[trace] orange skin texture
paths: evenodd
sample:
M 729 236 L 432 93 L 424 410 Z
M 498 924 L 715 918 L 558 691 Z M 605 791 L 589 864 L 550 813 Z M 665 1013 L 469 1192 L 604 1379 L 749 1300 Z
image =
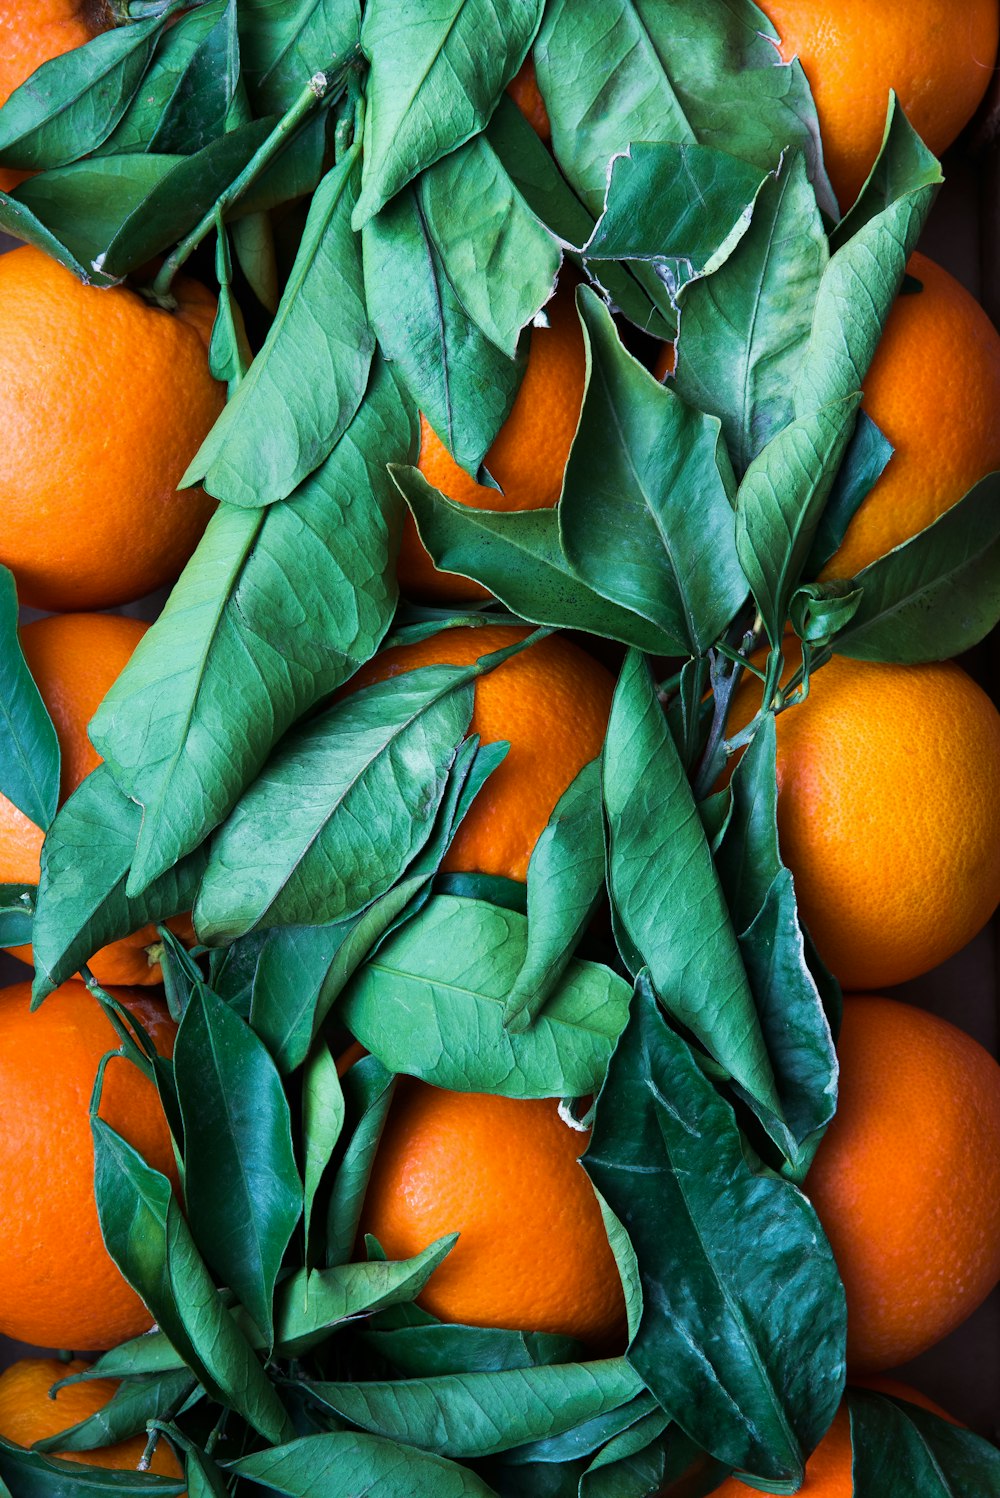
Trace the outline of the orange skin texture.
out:
M 937 156 L 948 147 L 973 115 L 989 84 L 996 57 L 999 21 L 997 0 L 965 0 L 958 6 L 948 0 L 836 0 L 761 0 L 761 7 L 781 37 L 779 50 L 785 62 L 799 57 L 816 101 L 827 171 L 844 210 L 855 200 L 875 161 L 882 142 L 890 88 L 895 90 L 911 124 Z
M 848 995 L 838 1049 L 841 1071 L 838 1109 L 813 1163 L 805 1186 L 828 1236 L 846 1289 L 848 1313 L 848 1364 L 853 1373 L 879 1372 L 913 1358 L 948 1334 L 978 1307 L 1000 1278 L 1000 1065 L 976 1040 L 937 1016 L 887 998 Z
M 109 614 L 71 614 L 44 618 L 24 626 L 19 634 L 27 663 L 53 721 L 61 749 L 60 804 L 101 761 L 87 736 L 87 727 L 102 700 L 127 663 L 148 625 L 142 621 Z M 39 878 L 43 832 L 4 796 L 0 795 L 0 882 L 36 884 Z M 89 965 L 100 982 L 133 985 L 156 984 L 162 980 L 159 965 L 149 963 L 146 949 L 159 940 L 155 926 L 149 924 L 132 935 L 98 951 Z M 176 919 L 178 933 L 192 940 L 194 934 L 186 916 Z M 31 947 L 9 949 L 19 958 L 31 965 Z
M 476 681 L 470 734 L 479 734 L 484 744 L 508 740 L 511 749 L 487 781 L 458 830 L 442 866 L 446 870 L 485 873 L 525 881 L 530 855 L 560 796 L 583 766 L 600 754 L 615 683 L 604 667 L 562 637 L 549 635 Z M 352 679 L 352 690 L 428 664 L 467 665 L 528 635 L 528 629 L 487 626 L 449 628 L 423 641 L 381 652 Z
M 888 465 L 850 523 L 844 540 L 821 574 L 822 578 L 848 578 L 932 523 L 988 474 L 1000 467 L 1000 337 L 980 305 L 949 273 L 920 253 L 912 255 L 907 270 L 923 284 L 923 292 L 897 297 L 865 381 L 864 408 L 896 449 Z
M 443 1320 L 465 1324 L 568 1334 L 601 1348 L 625 1342 L 625 1309 L 622 1288 L 596 1196 L 579 1160 L 589 1138 L 560 1121 L 557 1100 L 515 1100 L 487 1095 L 444 1091 L 410 1078 L 401 1078 L 377 1153 L 362 1213 L 361 1232 L 374 1234 L 391 1259 L 409 1256 L 445 1234 L 458 1231 L 460 1238 L 419 1297 L 419 1303 Z
M 120 1047 L 117 1033 L 101 1007 L 81 982 L 69 981 L 50 995 L 36 1012 L 30 1013 L 30 984 L 14 984 L 0 991 L 0 1092 L 5 1102 L 5 1123 L 0 1135 L 0 1180 L 3 1184 L 5 1232 L 0 1240 L 0 1334 L 44 1347 L 104 1349 L 146 1331 L 153 1317 L 116 1268 L 102 1241 L 94 1195 L 94 1163 L 88 1105 L 101 1056 Z M 171 1139 L 155 1088 L 127 1058 L 115 1056 L 106 1068 L 100 1116 L 177 1186 Z M 165 1055 L 172 1050 L 175 1027 L 162 1003 L 138 991 L 114 990 Z
M 99 609 L 131 601 L 175 579 L 197 543 L 215 504 L 201 489 L 175 493 L 181 475 L 223 407 L 225 388 L 211 377 L 206 356 L 216 302 L 206 288 L 183 278 L 174 285 L 180 308 L 175 315 L 153 307 L 125 287 L 102 290 L 82 285 L 71 273 L 31 246 L 0 256 L 0 423 L 5 439 L 0 452 L 0 486 L 5 500 L 0 560 L 14 572 L 21 603 L 53 610 Z
M 59 1390 L 53 1400 L 48 1392 L 55 1382 L 92 1366 L 79 1358 L 65 1364 L 54 1358 L 27 1358 L 12 1364 L 0 1376 L 0 1436 L 26 1448 L 80 1423 L 99 1411 L 108 1403 L 119 1386 L 117 1380 L 97 1379 L 70 1385 Z M 112 1470 L 135 1470 L 146 1448 L 146 1436 L 137 1435 L 115 1444 L 85 1452 L 50 1453 L 66 1461 Z M 175 1454 L 165 1439 L 161 1438 L 155 1449 L 148 1468 L 150 1472 L 174 1478 L 182 1478 L 184 1474 Z
M 41 64 L 84 44 L 106 27 L 107 19 L 102 5 L 71 0 L 0 0 L 0 106 Z M 9 192 L 30 174 L 0 167 L 0 191 Z
M 553 507 L 558 502 L 566 464 L 582 406 L 586 369 L 583 337 L 571 289 L 562 291 L 544 308 L 550 327 L 532 327 L 525 374 L 509 414 L 483 463 L 503 492 L 476 483 L 456 462 L 422 415 L 418 468 L 430 484 L 456 502 L 476 508 L 497 511 L 513 511 Z M 399 583 L 406 594 L 437 602 L 456 602 L 490 596 L 478 583 L 436 569 L 419 539 L 411 514 L 406 514 L 398 566 Z
M 907 666 L 859 662 L 836 656 L 812 676 L 808 699 L 777 717 L 778 826 L 782 856 L 792 872 L 803 918 L 825 961 L 846 989 L 893 986 L 930 970 L 962 948 L 986 924 L 1000 900 L 1000 714 L 980 687 L 954 663 Z M 728 728 L 731 735 L 748 722 L 760 703 L 760 683 L 748 674 L 735 693 Z M 789 662 L 782 679 L 787 683 L 795 663 Z
M 545 105 L 538 87 L 535 67 L 530 53 L 506 89 L 508 93 L 541 140 L 547 144 L 551 139 L 551 126 Z

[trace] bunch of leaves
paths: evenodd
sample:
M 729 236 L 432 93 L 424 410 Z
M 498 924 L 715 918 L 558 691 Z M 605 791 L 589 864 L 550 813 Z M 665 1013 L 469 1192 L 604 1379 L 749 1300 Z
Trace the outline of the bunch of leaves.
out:
M 17 646 L 13 581 L 0 589 L 0 790 L 45 831 L 40 886 L 0 891 L 0 939 L 34 946 L 38 1003 L 109 941 L 192 908 L 200 944 L 189 954 L 162 930 L 166 994 L 180 1029 L 172 1062 L 156 1056 L 93 982 L 131 1057 L 156 1083 L 177 1149 L 180 1193 L 93 1112 L 98 1210 L 107 1247 L 159 1328 L 104 1355 L 89 1375 L 123 1379 L 109 1407 L 45 1447 L 82 1452 L 145 1429 L 183 1454 L 188 1493 L 603 1495 L 710 1492 L 734 1468 L 768 1492 L 794 1492 L 844 1393 L 844 1299 L 830 1249 L 801 1185 L 835 1106 L 839 991 L 813 950 L 777 840 L 774 726 L 833 652 L 893 662 L 946 658 L 981 638 L 1000 615 L 995 479 L 847 584 L 816 581 L 891 452 L 859 405 L 862 382 L 941 174 L 894 105 L 880 158 L 858 202 L 841 219 L 822 165 L 815 111 L 800 67 L 779 64 L 769 23 L 751 2 L 452 0 L 417 8 L 398 0 L 207 0 L 183 10 L 169 0 L 41 68 L 0 111 L 0 164 L 35 173 L 0 203 L 0 222 L 97 286 L 128 283 L 168 307 L 174 275 L 190 260 L 220 288 L 210 360 L 230 399 L 186 474 L 220 500 L 199 547 L 90 729 L 104 762 L 58 811 L 59 743 Z M 442 1324 L 414 1302 L 453 1239 L 397 1264 L 357 1231 L 367 1179 L 399 1072 L 445 1088 L 593 1104 L 585 1166 L 600 1193 L 629 1308 L 628 1348 L 599 1360 L 566 1337 Z M 603 752 L 565 791 L 533 853 L 526 884 L 440 871 L 456 830 L 507 750 L 469 733 L 476 682 L 536 637 L 462 667 L 437 666 L 344 694 L 353 674 L 386 645 L 487 621 L 583 631 L 621 664 Z M 588 360 L 583 408 L 557 508 L 516 514 L 467 509 L 434 491 L 413 465 L 421 411 L 465 470 L 477 476 L 519 389 L 531 327 L 570 265 Z M 850 1395 L 858 1495 L 980 1491 L 996 1480 L 997 1452 L 975 1437 L 884 1398 Z M 496 601 L 473 613 L 418 610 L 398 598 L 394 565 L 405 507 L 438 565 L 483 582 Z M 181 1492 L 167 1479 L 86 1471 L 0 1441 L 0 1478 L 19 1494 Z M 530 51 L 553 129 L 550 154 L 503 91 Z M 761 710 L 738 736 L 726 726 L 733 692 L 747 669 L 761 675 Z M 650 337 L 676 340 L 676 376 L 661 385 L 644 368 Z M 353 1037 L 370 1053 L 340 1075 L 335 1058 Z

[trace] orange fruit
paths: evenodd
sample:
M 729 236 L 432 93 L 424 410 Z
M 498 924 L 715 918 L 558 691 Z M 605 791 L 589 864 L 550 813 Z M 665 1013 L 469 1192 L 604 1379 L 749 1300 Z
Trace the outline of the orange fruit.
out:
M 378 1148 L 362 1214 L 361 1232 L 374 1234 L 391 1260 L 410 1256 L 445 1234 L 460 1232 L 459 1241 L 429 1281 L 418 1302 L 445 1322 L 566 1334 L 602 1347 L 624 1339 L 625 1315 L 622 1287 L 595 1192 L 579 1161 L 588 1137 L 561 1122 L 556 1099 L 514 1100 L 490 1095 L 444 1091 L 410 1078 L 401 1078 Z
M 974 113 L 991 79 L 998 46 L 998 0 L 965 0 L 957 7 L 949 0 L 835 0 L 759 0 L 781 38 L 779 50 L 785 62 L 798 56 L 812 90 L 817 109 L 827 169 L 842 207 L 847 209 L 856 197 L 876 159 L 883 137 L 890 89 L 895 90 L 911 124 L 936 155 L 949 146 Z
M 87 727 L 102 700 L 127 663 L 148 625 L 138 620 L 107 614 L 70 614 L 45 618 L 24 626 L 19 634 L 28 666 L 54 722 L 61 749 L 60 801 L 64 801 L 101 761 L 87 737 Z M 0 882 L 37 884 L 43 832 L 6 798 L 0 794 Z M 160 940 L 155 927 L 149 924 L 132 935 L 100 950 L 89 963 L 99 982 L 135 985 L 158 983 L 161 979 L 160 967 L 149 960 L 147 948 Z M 31 964 L 31 946 L 12 948 L 14 955 Z M 180 933 L 189 934 L 190 922 L 183 916 L 177 922 Z
M 504 740 L 511 744 L 506 757 L 489 778 L 460 827 L 442 866 L 446 870 L 495 874 L 524 882 L 531 853 L 560 796 L 584 765 L 600 753 L 615 683 L 604 667 L 564 638 L 554 635 L 541 640 L 476 681 L 471 730 L 486 744 Z M 420 642 L 387 650 L 374 657 L 351 681 L 352 690 L 428 664 L 467 665 L 528 635 L 525 628 L 489 626 L 450 628 Z
M 839 1040 L 840 1086 L 838 1109 L 807 1177 L 806 1188 L 829 1238 L 848 1297 L 848 1366 L 861 1372 L 888 1369 L 918 1355 L 960 1324 L 1000 1281 L 1000 1065 L 976 1040 L 935 1015 L 883 997 L 848 996 Z
M 919 253 L 909 261 L 908 271 L 922 283 L 922 291 L 899 296 L 892 308 L 864 386 L 864 408 L 896 449 L 887 466 L 851 521 L 842 544 L 820 576 L 845 579 L 932 523 L 989 473 L 1000 468 L 1000 336 L 979 304 L 948 272 Z
M 533 60 L 530 53 L 508 86 L 507 92 L 517 105 L 521 112 L 543 142 L 548 143 L 551 138 L 551 129 L 547 110 L 538 87 Z
M 543 309 L 550 325 L 533 327 L 525 372 L 511 411 L 483 461 L 502 492 L 479 484 L 461 469 L 422 415 L 418 468 L 430 484 L 458 503 L 485 510 L 512 511 L 553 507 L 559 499 L 565 467 L 581 410 L 585 377 L 585 348 L 572 293 L 564 289 Z M 449 602 L 489 596 L 477 583 L 437 570 L 419 539 L 412 517 L 407 511 L 399 560 L 399 580 L 404 591 L 420 598 Z
M 15 984 L 0 991 L 0 1094 L 4 1101 L 4 1121 L 0 1131 L 0 1189 L 5 1227 L 0 1243 L 0 1334 L 44 1347 L 104 1349 L 148 1330 L 153 1318 L 112 1261 L 102 1241 L 94 1194 L 94 1165 L 88 1104 L 101 1056 L 119 1046 L 117 1033 L 98 1002 L 81 983 L 70 981 L 55 991 L 34 1014 L 30 1012 L 30 984 Z M 177 1182 L 170 1136 L 155 1088 L 128 1059 L 112 1058 L 106 1069 L 100 1116 L 158 1170 Z M 119 990 L 114 994 L 124 1002 L 163 1054 L 171 1052 L 175 1027 L 162 1003 L 144 994 Z
M 118 1387 L 116 1380 L 97 1379 L 65 1386 L 52 1399 L 49 1392 L 54 1383 L 73 1374 L 85 1371 L 90 1365 L 80 1359 L 65 1364 L 54 1358 L 27 1358 L 14 1363 L 0 1375 L 0 1436 L 26 1448 L 80 1423 L 99 1411 L 109 1402 Z M 108 1469 L 136 1469 L 146 1447 L 146 1436 L 136 1435 L 113 1445 L 83 1452 L 52 1453 L 67 1461 Z M 184 1477 L 181 1466 L 166 1440 L 161 1438 L 153 1452 L 148 1471 L 174 1478 Z
M 26 245 L 0 257 L 0 421 L 5 439 L 0 452 L 0 489 L 5 497 L 0 561 L 14 571 L 20 602 L 50 610 L 97 609 L 133 600 L 175 579 L 196 545 L 215 503 L 199 489 L 176 494 L 176 484 L 224 405 L 225 389 L 210 376 L 207 351 L 216 301 L 204 287 L 183 278 L 173 288 L 180 304 L 175 314 L 158 309 L 124 286 L 103 290 L 87 286 L 39 250 Z
M 1000 900 L 1000 714 L 980 687 L 953 662 L 908 666 L 860 662 L 837 656 L 813 675 L 806 702 L 786 709 L 777 719 L 778 826 L 782 856 L 791 870 L 803 918 L 826 963 L 847 989 L 891 986 L 928 971 L 964 946 L 986 924 Z M 748 675 L 735 693 L 728 730 L 731 734 L 748 722 L 760 703 L 760 682 Z
M 110 11 L 100 0 L 29 0 L 3 0 L 0 4 L 0 106 L 42 63 L 82 45 L 110 24 Z M 28 174 L 0 167 L 0 190 L 10 193 Z
M 676 344 L 668 341 L 662 343 L 653 370 L 656 379 L 662 383 L 668 375 L 672 374 L 676 366 Z

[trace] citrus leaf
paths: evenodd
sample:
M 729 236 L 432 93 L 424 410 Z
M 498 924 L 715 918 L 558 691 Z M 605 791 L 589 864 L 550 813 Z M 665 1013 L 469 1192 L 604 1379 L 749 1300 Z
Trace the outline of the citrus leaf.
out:
M 750 226 L 724 264 L 712 276 L 688 283 L 680 292 L 681 326 L 674 380 L 679 394 L 696 408 L 720 418 L 734 468 L 740 476 L 755 456 L 794 417 L 793 388 L 808 344 L 820 279 L 830 257 L 825 232 L 801 153 L 786 158 L 779 172 L 766 179 L 753 205 Z
M 613 1409 L 583 1419 L 565 1431 L 531 1441 L 508 1452 L 506 1459 L 511 1465 L 529 1466 L 537 1463 L 560 1464 L 572 1462 L 590 1455 L 646 1418 L 651 1417 L 669 1423 L 658 1408 L 655 1399 L 643 1389 Z
M 509 1097 L 583 1096 L 599 1086 L 628 1008 L 628 985 L 610 970 L 594 963 L 572 962 L 530 1031 L 513 1035 L 503 1027 L 503 1006 L 508 992 L 523 964 L 527 949 L 527 918 L 481 901 L 440 894 L 385 942 L 354 977 L 339 1003 L 338 1014 L 355 1036 L 391 1070 L 416 1076 L 433 1085 L 459 1091 L 490 1092 Z
M 138 1498 L 148 1495 L 183 1495 L 186 1491 L 185 1480 L 156 1476 L 149 1473 L 103 1470 L 66 1461 L 23 1448 L 0 1437 L 0 1493 L 6 1498 L 62 1498 Z
M 303 1076 L 301 1109 L 304 1170 L 303 1236 L 308 1260 L 309 1235 L 313 1204 L 320 1181 L 330 1161 L 344 1125 L 345 1105 L 336 1065 L 325 1041 L 319 1036 L 307 1059 Z
M 24 884 L 0 884 L 0 948 L 24 945 L 31 942 L 34 904 L 36 892 L 36 886 Z
M 362 1491 L 366 1498 L 460 1498 L 495 1498 L 490 1488 L 470 1470 L 439 1457 L 377 1437 L 341 1432 L 306 1437 L 244 1458 L 233 1464 L 230 1470 L 288 1498 L 353 1498 Z
M 240 38 L 244 73 L 255 112 L 282 114 L 295 102 L 309 78 L 319 70 L 329 71 L 336 61 L 345 60 L 359 41 L 361 16 L 359 0 L 239 0 Z
M 808 559 L 803 570 L 806 577 L 814 577 L 839 547 L 856 512 L 881 475 L 895 450 L 865 411 L 861 408 L 858 412 L 854 431 L 820 518 Z
M 524 961 L 505 1000 L 503 1022 L 511 1032 L 524 1031 L 539 1014 L 564 973 L 604 891 L 605 854 L 600 794 L 600 764 L 597 759 L 582 768 L 558 801 L 530 856 L 527 879 L 527 935 Z
M 361 1210 L 374 1157 L 392 1099 L 396 1078 L 372 1054 L 349 1067 L 342 1079 L 348 1123 L 342 1136 L 344 1147 L 338 1164 L 327 1212 L 326 1261 L 332 1268 L 348 1263 L 357 1234 Z
M 166 16 L 177 7 L 171 4 L 160 17 L 104 31 L 83 45 L 44 62 L 11 94 L 0 113 L 0 161 L 4 166 L 35 171 L 61 166 L 89 154 L 110 134 L 127 107 L 149 63 Z
M 454 288 L 415 190 L 407 190 L 364 226 L 362 237 L 365 293 L 369 315 L 381 349 L 415 403 L 460 465 L 475 474 L 507 415 L 515 398 L 522 366 L 508 357 L 479 330 Z
M 445 1375 L 455 1373 L 488 1372 L 578 1361 L 582 1353 L 581 1345 L 572 1338 L 560 1335 L 446 1324 L 430 1320 L 427 1325 L 400 1326 L 382 1329 L 385 1318 L 377 1317 L 363 1334 L 366 1345 L 400 1373 L 409 1376 Z
M 270 1347 L 273 1340 L 272 1303 L 277 1276 L 288 1243 L 302 1213 L 303 1199 L 292 1142 L 290 1109 L 278 1073 L 265 1048 L 247 1024 L 203 984 L 195 987 L 178 1030 L 174 1055 L 175 1078 L 184 1128 L 185 1196 L 189 1226 L 208 1262 L 244 1305 Z
M 853 585 L 862 590 L 859 607 L 835 640 L 835 651 L 858 659 L 909 663 L 951 658 L 982 640 L 1000 619 L 1000 474 L 991 474 L 927 528 L 860 571 Z
M 354 219 L 359 228 L 422 171 L 482 130 L 501 93 L 523 62 L 541 18 L 541 0 L 427 0 L 416 12 L 407 0 L 368 0 L 362 26 L 362 46 L 370 62 L 364 135 L 365 182 Z
M 231 939 L 258 925 L 305 925 L 349 919 L 389 890 L 427 841 L 446 788 L 448 772 L 472 716 L 473 690 L 468 668 L 435 666 L 377 683 L 343 700 L 285 741 L 234 809 L 213 842 L 195 909 L 195 926 L 203 940 L 219 942 Z
M 264 506 L 285 498 L 323 462 L 350 424 L 365 394 L 375 342 L 365 312 L 359 242 L 350 227 L 349 217 L 360 179 L 360 152 L 355 147 L 326 175 L 314 195 L 296 259 L 266 339 L 246 375 L 188 467 L 180 487 L 201 482 L 212 495 L 231 504 L 248 507 Z
M 60 747 L 55 728 L 25 660 L 18 635 L 18 605 L 13 574 L 5 567 L 0 567 L 0 792 L 43 832 L 48 829 L 56 813 L 60 786 Z
M 565 1431 L 581 1422 L 614 1409 L 631 1400 L 643 1388 L 640 1380 L 622 1357 L 592 1362 L 385 1382 L 307 1383 L 310 1394 L 339 1415 L 364 1429 L 443 1456 L 482 1457 Z
M 512 360 L 517 353 L 519 335 L 553 293 L 562 255 L 556 239 L 529 209 L 485 136 L 479 135 L 423 173 L 419 185 L 420 203 L 427 226 L 455 294 L 482 333 Z
M 581 290 L 578 301 L 588 350 L 588 376 L 580 422 L 566 468 L 558 514 L 565 555 L 578 576 L 594 591 L 652 623 L 673 654 L 700 655 L 725 628 L 746 596 L 746 581 L 737 556 L 731 491 L 732 477 L 718 421 L 689 409 L 674 391 L 660 384 L 623 348 L 608 310 L 591 289 Z
M 579 1481 L 579 1498 L 645 1498 L 648 1494 L 668 1490 L 671 1483 L 688 1473 L 689 1479 L 683 1490 L 692 1498 L 714 1491 L 725 1477 L 727 1468 L 720 1464 L 706 1461 L 699 1448 L 661 1413 L 646 1416 L 607 1444 L 592 1461 Z M 697 1488 L 690 1483 L 691 1468 L 699 1474 Z
M 157 621 L 146 634 L 91 724 L 91 736 L 122 790 L 145 807 L 131 880 L 140 889 L 198 844 L 222 820 L 265 761 L 272 746 L 297 717 L 344 682 L 374 652 L 391 619 L 397 593 L 389 564 L 398 498 L 382 464 L 393 455 L 406 456 L 416 433 L 385 364 L 377 361 L 366 397 L 350 428 L 326 462 L 289 501 L 258 512 L 219 507 Z
M 789 145 L 805 150 L 825 208 L 836 206 L 820 160 L 819 127 L 810 92 L 799 62 L 784 64 L 776 48 L 777 34 L 766 16 L 748 0 L 733 0 L 721 7 L 707 7 L 698 0 L 675 0 L 667 7 L 654 0 L 613 0 L 600 6 L 579 6 L 572 0 L 550 2 L 534 50 L 537 76 L 550 118 L 554 154 L 570 184 L 595 215 L 601 212 L 608 162 L 633 141 L 711 144 L 763 170 L 771 170 Z
M 292 1433 L 288 1417 L 274 1389 L 220 1297 L 196 1248 L 167 1178 L 147 1165 L 138 1153 L 100 1118 L 93 1116 L 96 1197 L 102 1236 L 112 1258 L 212 1398 L 237 1412 L 269 1442 L 284 1440 Z
M 391 475 L 414 515 L 420 537 L 438 568 L 474 578 L 485 585 L 516 615 L 542 625 L 578 629 L 657 653 L 670 654 L 676 643 L 651 622 L 595 592 L 575 574 L 564 552 L 556 509 L 515 512 L 493 512 L 455 503 L 433 488 L 417 469 L 390 465 Z
M 34 1449 L 44 1452 L 86 1452 L 117 1443 L 139 1434 L 145 1435 L 147 1419 L 167 1419 L 197 1389 L 197 1380 L 185 1369 L 147 1378 L 127 1379 L 120 1384 L 109 1401 L 88 1418 L 57 1434 L 34 1443 Z
M 753 1097 L 775 1112 L 779 1107 L 775 1084 L 735 932 L 695 802 L 645 662 L 634 653 L 627 658 L 614 697 L 602 759 L 603 794 L 608 822 L 608 880 L 615 917 L 632 951 L 624 953 L 633 965 L 648 965 L 657 994 L 672 1013 Z
M 980 1437 L 906 1401 L 864 1389 L 851 1388 L 847 1396 L 850 1418 L 855 1498 L 903 1498 L 919 1492 L 921 1498 L 978 1498 L 1000 1485 L 1000 1451 Z
M 733 1114 L 700 1069 L 690 1049 L 665 1023 L 644 975 L 639 980 L 627 1028 L 616 1051 L 597 1108 L 590 1144 L 582 1162 L 598 1189 L 629 1228 L 643 1284 L 644 1314 L 626 1356 L 658 1400 L 693 1440 L 718 1459 L 766 1480 L 801 1484 L 805 1457 L 826 1431 L 839 1401 L 844 1379 L 845 1315 L 843 1293 L 831 1252 L 810 1203 L 790 1182 L 749 1167 Z
M 783 636 L 790 600 L 803 573 L 826 501 L 852 434 L 862 394 L 857 392 L 836 404 L 789 423 L 763 447 L 747 468 L 736 497 L 736 548 L 771 644 L 778 646 Z
M 43 846 L 36 912 L 32 935 L 35 969 L 32 998 L 37 1003 L 70 977 L 99 949 L 150 924 L 161 923 L 190 909 L 207 859 L 198 849 L 158 877 L 139 896 L 129 897 L 126 886 L 142 818 L 141 809 L 117 789 L 106 767 L 100 764 L 81 784 L 58 813 Z

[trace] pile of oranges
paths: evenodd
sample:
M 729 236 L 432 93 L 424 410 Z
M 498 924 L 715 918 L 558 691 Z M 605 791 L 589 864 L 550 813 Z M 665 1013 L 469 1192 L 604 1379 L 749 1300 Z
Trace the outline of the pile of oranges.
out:
M 808 698 L 777 718 L 780 841 L 808 930 L 847 995 L 839 1041 L 839 1108 L 804 1185 L 829 1237 L 847 1292 L 849 1375 L 866 1380 L 908 1361 L 953 1330 L 1000 1282 L 1000 1065 L 956 1026 L 882 992 L 943 964 L 978 935 L 1000 903 L 1000 713 L 959 664 L 886 665 L 835 657 L 814 676 Z M 174 581 L 197 544 L 215 502 L 176 485 L 225 403 L 207 360 L 216 299 L 196 281 L 176 280 L 177 311 L 162 311 L 131 289 L 86 287 L 38 249 L 24 246 L 0 257 L 0 406 L 4 508 L 0 561 L 13 572 L 21 603 L 50 614 L 22 627 L 22 651 L 58 733 L 63 801 L 99 763 L 86 727 L 148 627 L 111 611 Z M 361 1225 L 397 1260 L 458 1229 L 460 1242 L 431 1278 L 419 1302 L 445 1322 L 567 1334 L 598 1356 L 623 1350 L 627 1337 L 623 1291 L 597 1197 L 579 1162 L 588 1134 L 568 1127 L 556 1102 L 446 1092 L 408 1078 L 398 1088 L 370 1178 Z M 96 1352 L 149 1329 L 150 1315 L 103 1248 L 95 1204 L 88 1105 L 100 1062 L 119 1040 L 87 976 L 64 984 L 33 1013 L 26 982 L 0 991 L 0 1172 L 6 1220 L 0 1244 L 0 1333 L 44 1348 Z M 865 384 L 865 408 L 895 448 L 889 464 L 858 512 L 822 577 L 848 578 L 937 519 L 1000 462 L 1000 338 L 981 307 L 946 270 L 916 253 Z M 973 114 L 991 77 L 998 39 L 997 0 L 948 7 L 942 0 L 767 4 L 785 60 L 800 57 L 816 97 L 830 179 L 845 208 L 857 194 L 878 152 L 890 85 L 933 150 L 945 149 Z M 511 747 L 461 826 L 443 868 L 525 882 L 530 856 L 562 792 L 601 750 L 615 686 L 610 658 L 558 634 L 534 643 L 477 682 L 471 732 Z M 523 384 L 484 462 L 500 492 L 463 472 L 423 417 L 418 467 L 432 485 L 463 506 L 521 511 L 556 506 L 585 392 L 586 353 L 568 276 L 531 332 Z M 107 1380 L 72 1383 L 50 1400 L 50 1385 L 86 1364 L 22 1360 L 0 1377 L 0 1436 L 25 1447 L 94 1414 L 114 1393 Z M 0 34 L 19 38 L 0 66 L 0 99 L 46 58 L 79 45 L 109 22 L 104 13 L 50 0 L 45 7 L 0 3 Z M 159 994 L 158 934 L 148 927 L 94 954 L 88 969 L 169 1057 L 175 1027 Z M 179 1189 L 169 1131 L 153 1085 L 123 1056 L 107 1066 L 99 1113 Z M 519 625 L 452 628 L 381 652 L 353 679 L 353 688 L 437 662 L 464 665 L 527 635 Z M 490 597 L 477 582 L 436 570 L 407 516 L 397 568 L 402 595 L 413 603 L 466 608 Z M 0 795 L 0 883 L 37 884 L 43 831 Z M 817 1498 L 852 1493 L 850 1431 L 842 1410 L 809 1465 L 805 1491 Z M 549 122 L 529 64 L 511 90 L 543 139 Z M 69 1458 L 122 1468 L 138 1465 L 145 1439 Z M 734 695 L 730 733 L 754 718 L 761 690 L 750 674 Z M 683 328 L 676 348 L 648 357 L 665 381 L 684 356 Z M 173 1453 L 161 1442 L 151 1470 L 180 1475 Z M 732 1477 L 719 1493 L 748 1491 Z

